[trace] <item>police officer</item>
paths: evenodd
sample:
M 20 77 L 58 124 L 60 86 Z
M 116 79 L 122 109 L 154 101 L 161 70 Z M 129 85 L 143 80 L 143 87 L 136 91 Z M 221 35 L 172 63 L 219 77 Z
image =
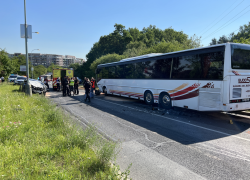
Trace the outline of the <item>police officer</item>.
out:
M 63 96 L 66 96 L 66 92 L 68 84 L 68 81 L 66 75 L 62 81 L 63 91 Z
M 75 76 L 74 85 L 74 93 L 78 95 L 79 93 L 78 84 L 79 86 L 79 81 Z
M 84 88 L 85 86 L 85 97 L 86 95 L 85 102 L 88 98 L 90 103 L 90 98 L 89 94 L 91 85 L 91 83 L 88 78 L 86 78 L 86 82 Z
M 69 93 L 69 97 L 71 94 L 71 90 L 74 94 L 74 79 L 72 77 L 70 80 L 69 88 L 70 86 Z

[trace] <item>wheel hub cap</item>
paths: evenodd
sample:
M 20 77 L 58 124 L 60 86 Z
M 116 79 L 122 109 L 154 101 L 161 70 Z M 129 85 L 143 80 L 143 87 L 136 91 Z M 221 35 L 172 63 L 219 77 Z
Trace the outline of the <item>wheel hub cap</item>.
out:
M 166 104 L 170 102 L 170 100 L 169 96 L 165 95 L 164 95 L 162 99 L 164 104 Z
M 146 97 L 146 101 L 149 102 L 151 102 L 152 97 L 150 93 L 148 93 Z

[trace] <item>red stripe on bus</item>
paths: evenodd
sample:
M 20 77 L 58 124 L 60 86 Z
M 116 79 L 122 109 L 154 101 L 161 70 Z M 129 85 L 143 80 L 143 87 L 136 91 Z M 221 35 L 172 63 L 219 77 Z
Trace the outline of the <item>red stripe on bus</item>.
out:
M 179 96 L 184 94 L 195 89 L 201 85 L 199 84 L 195 84 L 197 83 L 193 84 L 193 85 L 188 87 L 188 88 L 185 89 L 169 95 L 172 97 Z
M 180 100 L 189 99 L 195 97 L 197 97 L 199 94 L 199 90 L 198 89 L 182 96 L 170 98 L 173 100 Z

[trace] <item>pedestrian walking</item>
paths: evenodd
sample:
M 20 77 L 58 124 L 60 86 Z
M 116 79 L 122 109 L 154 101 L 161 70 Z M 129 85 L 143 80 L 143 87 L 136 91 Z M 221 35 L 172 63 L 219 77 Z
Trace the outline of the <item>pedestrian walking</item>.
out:
M 58 77 L 56 81 L 57 83 L 57 91 L 60 91 L 60 77 Z
M 91 85 L 91 83 L 88 78 L 86 78 L 86 82 L 84 88 L 85 86 L 85 97 L 86 95 L 85 101 L 85 103 L 88 98 L 90 103 L 90 98 L 89 94 Z
M 95 80 L 92 76 L 91 81 L 91 88 L 90 97 L 93 98 L 94 98 L 94 92 L 93 92 L 95 88 Z
M 75 77 L 74 84 L 74 93 L 78 95 L 79 93 L 79 89 L 78 88 L 79 84 L 79 80 Z

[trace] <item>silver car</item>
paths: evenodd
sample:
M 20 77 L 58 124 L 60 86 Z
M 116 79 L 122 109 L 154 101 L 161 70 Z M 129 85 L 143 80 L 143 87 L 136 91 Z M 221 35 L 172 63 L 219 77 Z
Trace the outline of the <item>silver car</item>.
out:
M 23 76 L 19 76 L 15 79 L 14 83 L 17 85 L 18 85 L 22 84 L 26 79 L 27 81 L 27 77 Z
M 47 86 L 43 83 L 40 81 L 33 79 L 29 79 L 30 85 L 31 83 L 32 93 L 46 94 L 47 88 Z
M 15 82 L 15 81 L 19 75 L 13 74 L 11 74 L 8 79 L 8 82 Z

